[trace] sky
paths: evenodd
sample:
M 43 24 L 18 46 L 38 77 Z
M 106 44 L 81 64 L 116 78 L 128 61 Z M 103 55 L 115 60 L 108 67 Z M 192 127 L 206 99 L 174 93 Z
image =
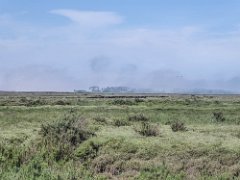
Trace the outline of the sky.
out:
M 101 87 L 112 86 L 125 86 L 142 89 L 152 89 L 157 91 L 172 92 L 181 90 L 204 89 L 219 89 L 234 92 L 240 92 L 240 0 L 234 0 L 142 0 L 30 0 L 0 0 L 0 90 L 19 91 L 72 91 L 76 89 L 87 89 L 94 84 Z

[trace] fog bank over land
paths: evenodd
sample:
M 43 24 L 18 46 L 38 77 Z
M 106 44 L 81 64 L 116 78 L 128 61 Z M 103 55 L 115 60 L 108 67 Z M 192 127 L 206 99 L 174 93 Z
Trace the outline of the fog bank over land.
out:
M 176 13 L 169 17 L 169 24 L 164 24 L 161 14 L 156 14 L 154 22 L 142 22 L 134 16 L 117 10 L 87 10 L 67 8 L 52 8 L 48 9 L 40 9 L 36 17 L 37 21 L 33 21 L 29 16 L 35 14 L 29 11 L 12 13 L 8 12 L 0 13 L 0 90 L 30 91 L 73 91 L 73 89 L 87 89 L 94 84 L 102 87 L 113 86 L 124 86 L 139 89 L 150 89 L 154 91 L 172 92 L 179 91 L 206 90 L 220 90 L 240 93 L 240 74 L 239 70 L 240 64 L 240 30 L 239 25 L 232 15 L 226 14 L 225 19 L 232 19 L 232 25 L 225 24 L 223 29 L 223 22 L 217 21 L 218 17 L 214 15 L 211 20 L 204 16 L 199 19 L 191 18 L 192 12 L 188 10 L 185 15 L 182 10 L 179 16 L 185 19 L 178 23 Z M 219 14 L 213 8 L 213 13 Z M 226 12 L 231 12 L 226 8 Z M 233 8 L 232 12 L 236 12 Z
M 126 65 L 123 69 L 121 68 L 115 72 L 100 72 L 99 68 L 95 73 L 91 72 L 85 76 L 78 78 L 73 77 L 66 69 L 54 69 L 50 67 L 37 65 L 38 66 L 28 66 L 17 69 L 12 69 L 6 70 L 12 73 L 4 73 L 4 69 L 0 72 L 1 76 L 0 85 L 2 90 L 17 91 L 72 91 L 75 89 L 89 90 L 89 86 L 96 85 L 101 87 L 114 86 L 122 86 L 131 88 L 137 91 L 144 91 L 149 90 L 149 92 L 189 92 L 204 93 L 212 91 L 217 93 L 219 92 L 239 93 L 240 85 L 240 78 L 236 77 L 232 79 L 224 80 L 214 80 L 210 81 L 204 80 L 194 80 L 186 79 L 182 74 L 175 71 L 167 70 L 158 70 L 143 74 L 137 70 L 136 66 L 130 65 Z M 88 70 L 92 71 L 93 69 Z

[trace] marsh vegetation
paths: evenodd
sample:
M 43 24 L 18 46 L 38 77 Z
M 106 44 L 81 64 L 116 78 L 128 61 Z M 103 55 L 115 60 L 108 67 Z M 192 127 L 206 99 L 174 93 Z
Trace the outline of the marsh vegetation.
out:
M 240 179 L 240 96 L 218 96 L 158 95 L 142 97 L 128 96 L 112 96 L 104 98 L 104 95 L 82 95 L 78 94 L 50 95 L 9 94 L 0 97 L 0 179 L 71 179 L 196 179 Z

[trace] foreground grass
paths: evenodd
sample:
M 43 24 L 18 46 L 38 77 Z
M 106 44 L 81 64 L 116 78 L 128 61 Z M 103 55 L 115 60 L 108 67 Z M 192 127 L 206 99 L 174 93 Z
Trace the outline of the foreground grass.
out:
M 0 99 L 0 137 L 1 141 L 0 150 L 0 179 L 227 179 L 240 178 L 240 130 L 239 125 L 240 119 L 239 102 L 238 98 L 226 97 L 173 97 L 169 96 L 141 99 L 122 99 L 118 100 L 112 99 L 88 99 L 84 97 L 72 97 L 68 98 L 60 97 L 44 97 L 44 103 L 31 103 L 41 99 L 43 102 L 43 97 L 7 97 Z M 186 128 L 173 131 L 171 126 L 175 122 L 182 122 Z M 222 112 L 225 121 L 219 121 L 213 116 L 214 112 Z M 146 131 L 152 133 L 141 133 Z

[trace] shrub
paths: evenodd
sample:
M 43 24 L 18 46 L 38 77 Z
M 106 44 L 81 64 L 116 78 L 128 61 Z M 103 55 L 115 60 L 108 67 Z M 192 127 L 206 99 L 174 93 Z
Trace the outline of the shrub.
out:
M 135 102 L 130 100 L 119 99 L 115 99 L 112 103 L 114 105 L 129 105 L 127 106 L 135 105 Z
M 74 119 L 70 116 L 68 120 L 54 124 L 50 124 L 44 125 L 41 126 L 40 134 L 41 136 L 41 144 L 39 144 L 39 146 L 45 147 L 47 156 L 52 154 L 55 160 L 58 161 L 64 158 L 70 158 L 73 152 L 79 144 L 96 134 L 87 129 L 87 125 L 84 119 Z
M 113 123 L 115 124 L 113 125 L 119 127 L 122 126 L 128 126 L 129 124 L 130 123 L 126 120 L 120 119 L 115 119 Z
M 224 117 L 222 112 L 213 112 L 213 115 L 216 122 L 224 122 L 225 121 L 225 117 Z
M 61 142 L 62 143 L 69 143 L 74 146 L 75 146 L 80 143 L 87 139 L 91 136 L 95 134 L 93 133 L 88 131 L 84 125 L 84 121 L 83 123 L 82 120 L 75 120 L 77 121 L 61 122 L 56 124 L 50 125 L 51 124 L 43 125 L 41 127 L 40 133 L 42 137 L 42 138 L 48 141 L 48 142 L 55 143 Z
M 93 159 L 98 156 L 98 153 L 101 145 L 98 143 L 93 141 L 89 141 L 89 142 L 84 143 L 80 145 L 78 149 L 76 151 L 76 156 L 80 158 L 80 159 L 84 161 L 88 159 Z
M 107 123 L 107 122 L 106 118 L 98 116 L 97 116 L 93 118 L 95 119 L 94 120 L 99 123 L 103 124 Z
M 144 136 L 156 136 L 160 133 L 159 132 L 156 126 L 154 126 L 147 122 L 142 122 L 141 125 L 140 130 L 138 130 L 139 133 Z
M 135 98 L 135 102 L 138 103 L 146 102 L 144 100 L 144 99 L 139 98 Z
M 92 161 L 92 168 L 95 172 L 96 173 L 102 173 L 110 170 L 111 165 L 115 162 L 115 157 L 109 154 L 105 154 L 103 155 L 102 155 L 96 158 Z
M 124 173 L 125 168 L 124 167 L 126 163 L 126 161 L 122 160 L 115 162 L 114 164 L 110 166 L 109 170 L 112 175 L 118 175 L 122 173 L 123 171 Z
M 124 143 L 124 138 L 111 138 L 105 142 L 103 146 L 104 150 L 108 151 L 110 150 L 114 152 L 117 150 L 119 150 L 119 149 Z
M 181 131 L 185 131 L 188 129 L 186 128 L 184 123 L 179 121 L 175 121 L 177 122 L 173 122 L 171 125 L 171 128 L 173 132 Z
M 131 116 L 127 119 L 130 121 L 140 121 L 145 122 L 150 120 L 143 114 L 138 114 L 136 115 Z
M 64 105 L 62 106 L 67 105 L 71 105 L 71 103 L 67 101 L 61 100 L 56 100 L 58 101 L 54 102 L 54 105 Z
M 171 125 L 171 121 L 168 120 L 163 124 L 167 125 Z
M 46 103 L 44 100 L 36 99 L 38 100 L 27 100 L 26 98 L 25 105 L 28 106 L 39 106 L 47 104 Z

